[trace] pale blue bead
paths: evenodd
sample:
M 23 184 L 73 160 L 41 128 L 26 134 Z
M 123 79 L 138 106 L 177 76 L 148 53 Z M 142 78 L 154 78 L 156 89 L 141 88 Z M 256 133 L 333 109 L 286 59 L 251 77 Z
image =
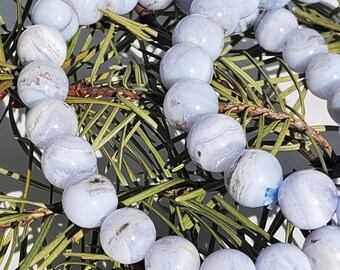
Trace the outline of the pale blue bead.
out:
M 89 143 L 80 137 L 68 135 L 61 135 L 50 143 L 43 153 L 41 160 L 41 164 L 44 175 L 49 182 L 55 186 L 62 189 L 69 183 L 77 179 L 82 179 L 90 176 L 95 173 L 97 166 L 97 159 L 94 151 Z
M 57 29 L 61 34 L 66 41 L 71 39 L 77 31 L 79 27 L 79 23 L 78 18 L 71 6 L 70 6 L 61 0 L 39 0 L 34 6 L 32 10 L 32 20 L 33 24 L 49 25 Z
M 105 0 L 62 0 L 71 6 L 74 10 L 78 16 L 80 26 L 81 25 L 89 25 L 95 23 L 101 19 L 102 15 L 102 13 L 98 10 L 100 9 L 104 9 L 105 7 Z
M 188 80 L 181 80 L 170 88 L 165 97 L 164 104 L 164 111 L 166 119 L 175 129 L 182 131 L 188 131 L 196 120 L 205 115 L 210 114 L 218 114 L 218 99 L 216 93 L 210 85 L 204 82 L 197 80 L 190 79 Z
M 340 226 L 325 226 L 316 230 L 315 230 L 309 234 L 305 241 L 302 249 L 309 259 L 313 270 L 340 270 Z
M 152 0 L 139 0 L 139 2 L 141 5 L 149 10 L 155 11 L 157 10 L 161 10 L 166 8 L 174 1 L 172 0 L 156 0 L 158 1 Z
M 117 209 L 118 199 L 115 188 L 109 179 L 99 174 L 93 174 L 92 176 L 78 181 L 74 181 L 65 187 L 62 197 L 62 203 L 64 212 L 68 218 L 70 220 L 77 225 L 84 228 L 93 228 L 101 226 L 105 218 L 112 212 Z
M 163 57 L 160 64 L 160 75 L 165 87 L 169 89 L 172 86 L 177 82 L 183 79 L 197 79 L 206 82 L 210 83 L 213 73 L 213 66 L 212 61 L 209 55 L 199 46 L 188 43 L 181 43 L 177 44 L 168 50 Z
M 192 3 L 193 0 L 175 0 L 175 3 L 179 9 L 180 8 L 185 14 L 190 14 L 190 7 Z
M 187 139 L 187 149 L 192 160 L 205 170 L 212 172 L 222 172 L 232 168 L 245 149 L 246 143 L 245 135 L 242 128 L 238 122 L 231 117 L 221 114 L 210 114 L 198 119 L 190 129 Z
M 126 14 L 133 10 L 136 5 L 137 5 L 138 1 L 139 0 L 103 0 L 106 2 L 105 9 L 115 14 L 121 15 Z
M 257 26 L 255 31 L 255 35 L 256 39 L 260 46 L 266 50 L 273 52 L 280 52 L 283 48 L 289 36 L 294 30 L 298 29 L 298 23 L 296 17 L 289 11 L 283 8 L 279 8 L 268 12 L 262 17 Z
M 338 198 L 337 211 L 336 211 L 338 223 L 340 226 L 340 197 Z
M 43 149 L 46 148 L 51 141 L 58 136 L 64 134 L 75 135 L 77 131 L 77 124 L 78 126 L 77 116 L 73 109 L 67 104 L 61 101 L 57 100 L 48 100 L 40 103 L 36 106 L 29 110 L 26 117 L 25 127 L 28 138 L 37 146 Z
M 236 28 L 234 29 L 234 33 L 242 33 L 246 31 L 250 28 L 254 26 L 259 16 L 259 8 L 257 8 L 250 16 L 240 19 L 238 24 Z
M 248 17 L 254 13 L 256 9 L 258 9 L 260 1 L 261 0 L 236 0 L 237 3 L 238 1 L 239 7 L 240 19 L 244 19 L 244 18 Z
M 204 15 L 197 14 L 193 14 L 185 17 L 178 23 L 173 33 L 172 40 L 173 45 L 180 43 L 191 43 L 197 45 L 206 51 L 209 55 L 213 61 L 217 59 L 223 49 L 224 43 L 224 37 L 223 30 L 219 24 L 212 20 L 208 17 Z
M 317 3 L 321 1 L 322 0 L 299 0 L 299 2 L 310 4 Z
M 291 244 L 285 243 L 277 243 L 271 245 L 267 247 L 261 252 L 256 261 L 256 270 L 270 270 L 268 269 L 275 270 L 312 270 L 311 265 L 306 255 L 297 247 Z
M 307 67 L 306 74 L 306 82 L 309 89 L 314 95 L 318 97 L 323 99 L 327 99 L 330 94 L 330 90 L 334 84 L 340 81 L 340 55 L 327 53 L 328 54 L 320 54 L 314 57 L 310 62 Z
M 177 236 L 167 236 L 160 239 L 153 244 L 151 248 L 147 253 L 145 257 L 145 270 L 176 270 L 180 269 L 191 270 L 199 270 L 200 266 L 200 259 L 199 254 L 195 246 L 189 241 L 184 238 Z
M 298 73 L 304 73 L 308 65 L 312 58 L 321 53 L 327 53 L 329 48 L 325 45 L 325 41 L 321 34 L 316 31 L 312 29 L 307 28 L 303 28 L 295 31 L 290 35 L 285 46 L 283 47 L 282 54 L 284 60 L 290 68 L 294 71 Z
M 271 9 L 276 9 L 281 8 L 290 2 L 290 0 L 261 0 L 259 6 L 264 8 Z
M 337 190 L 334 183 L 327 175 L 315 170 L 302 170 L 293 173 L 285 179 L 279 190 L 278 201 L 282 212 L 286 219 L 290 221 L 295 226 L 301 229 L 311 230 L 314 229 L 319 228 L 327 223 L 332 217 L 335 212 L 338 198 L 337 194 Z
M 42 25 L 34 25 L 26 29 L 20 36 L 18 40 L 17 48 L 17 52 L 20 62 L 25 65 L 37 60 L 42 60 L 48 62 L 52 62 L 60 66 L 62 65 L 66 58 L 67 50 L 66 42 L 61 34 L 54 28 L 50 26 Z
M 229 36 L 233 32 L 237 25 L 240 18 L 239 15 L 239 7 L 237 1 L 233 0 L 216 0 L 212 1 L 200 0 L 193 0 L 190 10 L 190 14 L 202 14 L 207 16 L 214 20 L 221 25 L 224 31 L 224 36 Z
M 329 96 L 327 100 L 327 107 L 329 114 L 334 121 L 338 124 L 340 124 L 340 81 L 339 81 L 332 86 L 329 91 Z
M 100 230 L 100 241 L 105 253 L 115 261 L 124 264 L 133 264 L 143 260 L 147 252 L 155 241 L 156 239 L 156 231 L 155 226 L 150 218 L 142 211 L 132 208 L 122 208 L 113 212 L 105 218 Z
M 262 150 L 254 149 L 249 150 L 245 150 L 239 159 L 233 172 L 226 171 L 224 175 L 225 183 L 228 193 L 233 199 L 241 205 L 248 207 L 261 207 L 265 205 L 272 205 L 276 203 L 277 199 L 277 191 L 282 183 L 283 176 L 282 167 L 276 157 L 269 153 Z
M 18 77 L 17 86 L 18 93 L 21 99 L 28 107 L 32 108 L 40 102 L 45 100 L 54 99 L 64 101 L 67 97 L 69 85 L 68 79 L 64 71 L 60 67 L 55 64 L 51 62 L 46 62 L 38 60 L 27 65 L 20 73 Z
M 219 250 L 212 253 L 205 259 L 201 266 L 200 270 L 236 270 L 256 270 L 255 266 L 251 259 L 245 254 L 240 251 L 232 249 L 222 249 L 224 250 Z

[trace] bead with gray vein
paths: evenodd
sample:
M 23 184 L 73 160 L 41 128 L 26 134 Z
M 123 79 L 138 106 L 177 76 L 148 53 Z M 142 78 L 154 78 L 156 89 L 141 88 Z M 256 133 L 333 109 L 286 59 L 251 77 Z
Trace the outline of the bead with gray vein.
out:
M 138 0 L 105 0 L 106 4 L 105 5 L 105 9 L 115 14 L 121 15 L 126 14 L 133 10 L 136 5 L 138 2 Z
M 71 6 L 74 10 L 78 16 L 80 26 L 81 25 L 88 25 L 93 24 L 97 22 L 101 19 L 102 15 L 102 13 L 97 9 L 104 9 L 105 7 L 105 0 L 62 0 Z
M 166 8 L 174 1 L 172 0 L 139 0 L 139 2 L 141 5 L 149 10 L 154 11 L 161 10 Z

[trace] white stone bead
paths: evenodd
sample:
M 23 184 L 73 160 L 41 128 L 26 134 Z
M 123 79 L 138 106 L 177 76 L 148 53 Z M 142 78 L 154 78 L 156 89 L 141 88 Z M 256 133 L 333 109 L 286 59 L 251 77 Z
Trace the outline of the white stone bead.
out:
M 256 9 L 258 9 L 260 1 L 261 0 L 236 0 L 237 3 L 238 1 L 239 7 L 240 19 L 244 19 L 244 18 L 248 17 L 253 14 Z
M 77 225 L 84 228 L 93 228 L 101 226 L 105 218 L 112 212 L 117 209 L 118 199 L 115 188 L 109 179 L 99 174 L 94 174 L 91 176 L 81 180 L 74 181 L 65 187 L 62 197 L 62 203 L 64 212 L 68 218 L 70 220 Z
M 250 16 L 240 19 L 238 24 L 236 28 L 234 29 L 234 33 L 242 33 L 249 29 L 250 28 L 254 26 L 259 16 L 259 8 L 257 8 Z
M 48 100 L 40 103 L 36 106 L 29 110 L 26 117 L 25 127 L 28 138 L 37 146 L 43 149 L 45 149 L 52 140 L 56 137 L 63 134 L 75 135 L 77 131 L 77 124 L 78 126 L 77 116 L 73 109 L 67 104 L 61 101 L 57 100 Z
M 219 24 L 212 20 L 208 17 L 204 15 L 197 14 L 193 14 L 185 17 L 178 23 L 173 33 L 172 40 L 173 45 L 180 43 L 191 43 L 197 45 L 206 51 L 210 56 L 213 61 L 217 59 L 223 49 L 224 43 L 224 37 L 223 30 Z
M 105 0 L 62 0 L 71 6 L 74 10 L 78 16 L 80 26 L 81 25 L 89 25 L 97 22 L 101 19 L 102 15 L 102 13 L 98 10 L 100 9 L 104 9 L 106 5 L 106 4 Z
M 322 0 L 299 0 L 299 2 L 310 4 L 317 3 L 321 1 Z
M 260 46 L 266 50 L 273 52 L 280 52 L 283 48 L 290 34 L 294 31 L 298 29 L 298 23 L 296 17 L 289 11 L 283 8 L 268 11 L 261 19 L 255 30 L 255 35 L 256 39 Z
M 256 270 L 266 270 L 270 269 L 281 270 L 285 269 L 286 270 L 312 270 L 308 257 L 297 247 L 292 244 L 284 243 L 277 243 L 269 246 L 264 249 L 259 255 L 256 261 Z
M 138 2 L 138 0 L 106 0 L 106 4 L 105 9 L 115 14 L 121 15 L 126 14 L 133 10 L 137 4 Z
M 287 40 L 286 44 L 283 48 L 282 53 L 283 58 L 289 67 L 289 68 L 298 73 L 304 73 L 308 65 L 312 58 L 319 54 L 328 52 L 328 48 L 325 44 L 324 45 L 325 41 L 321 34 L 316 31 L 312 29 L 306 28 L 302 28 L 291 33 Z
M 124 264 L 133 264 L 143 260 L 147 252 L 155 241 L 156 239 L 156 230 L 153 222 L 144 212 L 133 208 L 122 208 L 113 212 L 105 218 L 100 230 L 100 241 L 105 253 L 115 261 Z
M 190 7 L 192 3 L 193 0 L 175 0 L 175 3 L 179 9 L 180 8 L 185 14 L 190 14 Z
M 64 189 L 67 184 L 75 180 L 83 179 L 92 175 L 96 172 L 97 166 L 97 159 L 94 151 L 89 143 L 85 140 L 79 137 L 70 135 L 61 135 L 52 141 L 45 150 L 42 155 L 41 162 L 42 170 L 46 178 L 50 183 L 59 188 Z
M 313 270 L 340 270 L 340 226 L 325 226 L 316 230 L 315 230 L 309 234 L 305 241 L 302 249 L 309 259 Z
M 157 10 L 161 10 L 166 8 L 174 1 L 172 0 L 139 0 L 139 2 L 141 5 L 149 10 L 155 11 Z
M 224 36 L 229 36 L 233 32 L 237 25 L 240 18 L 239 13 L 239 6 L 237 1 L 233 0 L 216 0 L 212 1 L 200 0 L 193 0 L 190 10 L 190 14 L 202 14 L 207 16 L 214 20 L 221 25 L 224 31 Z
M 198 119 L 190 129 L 187 139 L 187 149 L 192 160 L 205 170 L 212 172 L 222 172 L 232 169 L 245 148 L 246 144 L 246 140 L 244 132 L 239 123 L 231 117 L 221 114 L 210 114 Z
M 39 0 L 34 6 L 32 10 L 32 20 L 33 24 L 48 25 L 53 27 L 58 30 L 66 41 L 71 39 L 77 31 L 79 27 L 79 23 L 78 18 L 71 6 L 70 6 L 61 0 Z
M 286 178 L 280 188 L 278 197 L 279 205 L 284 216 L 288 220 L 295 226 L 301 229 L 311 230 L 314 229 L 319 228 L 327 223 L 332 217 L 335 212 L 338 198 L 337 195 L 337 190 L 332 180 L 326 175 L 318 171 L 309 169 L 311 170 L 303 170 L 295 172 Z
M 271 208 L 277 201 L 277 197 L 278 189 L 282 183 L 283 175 L 282 168 L 276 157 L 266 151 L 255 149 L 245 150 L 240 159 L 239 159 L 233 172 L 225 172 L 224 177 L 227 190 L 229 194 L 235 201 L 244 206 L 249 207 L 257 207 L 268 206 Z
M 165 87 L 169 89 L 171 87 L 177 82 L 183 79 L 197 79 L 205 82 L 210 83 L 213 73 L 213 66 L 212 61 L 209 55 L 201 48 L 199 46 L 188 43 L 181 43 L 177 44 L 168 50 L 163 57 L 160 64 L 160 75 Z
M 61 34 L 54 28 L 50 26 L 42 25 L 34 25 L 26 29 L 21 35 L 18 40 L 17 48 L 17 52 L 20 62 L 25 65 L 37 60 L 41 60 L 49 62 L 53 62 L 58 65 L 61 66 L 66 59 L 67 49 L 66 43 Z
M 245 254 L 240 251 L 232 249 L 224 249 L 213 252 L 209 255 L 204 261 L 201 266 L 200 270 L 236 270 L 256 270 L 255 266 L 251 259 Z
M 46 62 L 38 60 L 27 65 L 20 73 L 18 77 L 17 86 L 18 93 L 20 97 L 24 104 L 31 108 L 36 105 L 40 102 L 45 100 L 54 99 L 64 101 L 67 97 L 69 85 L 68 79 L 63 69 L 58 66 L 52 62 Z
M 306 74 L 306 82 L 309 89 L 314 95 L 320 98 L 325 99 L 329 98 L 330 91 L 329 91 L 336 82 L 340 81 L 340 55 L 327 53 L 328 54 L 320 54 L 314 57 L 310 62 L 307 67 Z
M 337 210 L 336 211 L 338 224 L 340 225 L 340 196 L 338 199 Z
M 167 236 L 160 239 L 153 244 L 151 248 L 147 253 L 145 259 L 145 270 L 175 270 L 179 269 L 192 270 L 198 270 L 200 267 L 200 259 L 199 254 L 195 246 L 189 241 L 184 238 L 177 236 Z
M 166 119 L 172 127 L 178 130 L 187 132 L 196 120 L 205 115 L 210 114 L 218 114 L 218 99 L 216 94 L 212 87 L 208 84 L 198 80 L 188 79 L 186 80 L 182 80 L 172 86 L 167 93 L 164 100 L 164 111 Z
M 332 119 L 338 124 L 340 124 L 340 81 L 339 81 L 332 86 L 329 91 L 330 93 L 327 102 L 327 106 L 328 112 Z
M 290 2 L 290 0 L 261 0 L 259 6 L 268 9 L 276 9 L 281 8 Z

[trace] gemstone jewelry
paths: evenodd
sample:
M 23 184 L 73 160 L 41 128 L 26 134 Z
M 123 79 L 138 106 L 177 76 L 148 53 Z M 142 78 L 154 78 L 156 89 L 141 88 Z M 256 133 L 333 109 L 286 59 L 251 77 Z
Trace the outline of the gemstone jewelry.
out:
M 138 2 L 138 0 L 105 0 L 105 9 L 115 14 L 119 14 L 120 15 L 128 13 L 133 10 L 136 5 Z
M 260 0 L 236 0 L 237 3 L 238 1 L 240 20 L 248 17 L 254 13 L 258 8 L 259 6 Z
M 152 0 L 139 0 L 139 2 L 141 5 L 149 10 L 155 11 L 157 10 L 161 10 L 166 8 L 174 1 L 172 0 L 156 0 L 158 1 Z
M 286 5 L 291 1 L 289 0 L 260 0 L 260 2 L 259 6 L 268 9 L 276 9 L 281 8 Z

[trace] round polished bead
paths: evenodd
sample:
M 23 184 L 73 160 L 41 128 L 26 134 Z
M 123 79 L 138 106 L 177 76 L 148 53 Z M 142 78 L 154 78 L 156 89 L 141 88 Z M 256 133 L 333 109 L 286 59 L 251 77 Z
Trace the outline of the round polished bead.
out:
M 184 238 L 177 236 L 167 236 L 160 239 L 153 244 L 151 248 L 147 253 L 145 257 L 145 270 L 158 270 L 162 269 L 173 270 L 181 269 L 190 270 L 198 270 L 200 267 L 200 259 L 199 254 L 195 246 L 189 241 Z
M 340 226 L 325 226 L 316 230 L 315 230 L 309 234 L 305 241 L 302 249 L 309 259 L 313 270 L 336 270 L 340 269 Z
M 337 210 L 336 211 L 338 224 L 340 225 L 340 196 L 338 199 Z
M 152 0 L 139 0 L 139 2 L 141 5 L 149 10 L 155 11 L 157 10 L 161 10 L 166 8 L 174 1 L 172 0 L 156 0 L 158 1 Z
M 70 135 L 61 135 L 50 143 L 43 153 L 41 161 L 42 170 L 47 180 L 56 187 L 63 189 L 69 183 L 74 180 L 86 178 L 94 174 L 97 168 L 97 159 L 94 151 L 89 143 L 85 140 L 79 137 Z
M 236 0 L 237 3 L 238 1 L 239 7 L 240 19 L 242 19 L 248 17 L 253 14 L 256 9 L 258 9 L 260 1 L 261 0 Z
M 112 212 L 117 209 L 118 199 L 115 188 L 109 179 L 99 174 L 93 174 L 93 175 L 85 179 L 73 181 L 65 187 L 62 197 L 62 203 L 64 212 L 68 218 L 70 220 L 77 225 L 84 228 L 93 228 L 101 226 L 105 218 Z
M 67 97 L 69 85 L 68 79 L 64 71 L 60 67 L 55 64 L 51 62 L 46 62 L 38 60 L 27 65 L 20 73 L 18 77 L 17 85 L 18 93 L 20 97 L 24 104 L 31 108 L 36 105 L 40 102 L 45 100 L 54 99 L 64 101 Z
M 190 8 L 193 0 L 175 0 L 175 3 L 179 9 L 180 8 L 185 14 L 190 14 Z
M 309 89 L 314 95 L 320 98 L 325 99 L 329 98 L 330 91 L 329 91 L 336 82 L 340 81 L 340 55 L 327 53 L 328 54 L 320 54 L 314 57 L 310 62 L 307 67 L 306 74 L 306 82 Z
M 174 45 L 180 43 L 189 43 L 197 45 L 206 51 L 209 55 L 213 61 L 217 59 L 221 52 L 223 48 L 224 44 L 224 38 L 223 29 L 214 21 L 208 18 L 207 16 L 198 14 L 193 14 L 185 17 L 178 23 L 174 31 L 172 38 L 172 44 Z
M 327 175 L 315 170 L 302 170 L 293 173 L 285 179 L 279 190 L 278 201 L 282 212 L 286 219 L 290 221 L 295 226 L 301 229 L 309 230 L 318 228 L 326 224 L 332 217 L 335 212 L 338 198 L 337 195 L 337 190 L 332 180 Z
M 41 60 L 54 63 L 61 66 L 66 59 L 67 47 L 62 35 L 54 28 L 50 26 L 42 25 L 34 25 L 26 29 L 20 36 L 18 40 L 17 48 L 17 52 L 20 62 L 25 65 L 37 60 Z
M 32 10 L 32 20 L 33 24 L 48 25 L 53 27 L 58 30 L 66 41 L 71 39 L 75 34 L 79 28 L 79 24 L 78 17 L 70 6 L 61 0 L 39 0 L 34 6 Z
M 89 25 L 97 22 L 101 19 L 102 15 L 102 13 L 98 10 L 100 9 L 104 9 L 106 4 L 105 0 L 62 0 L 71 6 L 74 10 L 78 16 L 80 26 L 81 25 Z
M 275 270 L 312 270 L 309 260 L 305 254 L 297 247 L 291 244 L 285 243 L 277 243 L 269 246 L 262 251 L 258 257 L 255 264 L 257 270 L 266 270 L 270 269 Z
M 238 24 L 236 28 L 234 29 L 234 33 L 242 33 L 249 29 L 250 28 L 254 26 L 259 16 L 259 8 L 257 8 L 252 14 L 247 17 L 240 19 Z
M 231 0 L 216 0 L 212 1 L 200 0 L 193 0 L 190 10 L 190 14 L 201 14 L 205 15 L 209 17 L 215 21 L 220 24 L 224 31 L 224 36 L 229 36 L 233 32 L 236 27 L 238 23 L 240 18 L 239 13 L 239 6 L 237 1 Z
M 259 6 L 268 9 L 276 9 L 281 8 L 290 2 L 290 0 L 260 0 L 260 2 Z
M 312 4 L 320 2 L 322 0 L 299 0 L 299 2 L 310 4 Z
M 187 149 L 192 160 L 205 170 L 212 172 L 221 172 L 230 170 L 241 155 L 246 145 L 246 139 L 242 128 L 238 122 L 231 117 L 221 114 L 210 114 L 198 119 L 190 129 L 187 139 Z
M 201 266 L 200 270 L 212 270 L 210 269 L 219 270 L 256 270 L 255 266 L 251 259 L 245 254 L 240 251 L 231 249 L 222 249 L 224 250 L 219 250 L 212 253 L 205 259 Z
M 77 116 L 73 109 L 67 104 L 61 101 L 57 100 L 48 100 L 40 103 L 36 106 L 29 110 L 27 114 L 25 125 L 27 135 L 30 140 L 37 146 L 43 149 L 45 149 L 52 140 L 56 137 L 63 134 L 75 135 L 77 131 L 77 124 L 78 126 Z
M 227 190 L 230 196 L 241 205 L 248 207 L 252 207 L 273 206 L 277 201 L 277 197 L 278 189 L 282 183 L 283 175 L 282 168 L 278 160 L 271 154 L 262 150 L 254 149 L 249 150 L 245 150 L 240 159 L 239 159 L 233 172 L 225 172 L 224 177 Z
M 105 253 L 115 261 L 124 264 L 133 264 L 143 260 L 147 252 L 155 241 L 156 239 L 156 229 L 151 219 L 142 211 L 132 208 L 122 208 L 113 212 L 105 218 L 100 230 L 100 241 Z
M 115 14 L 121 15 L 126 14 L 133 10 L 136 5 L 137 5 L 138 1 L 139 0 L 106 0 L 106 4 L 105 9 Z
M 182 80 L 172 86 L 165 96 L 164 105 L 164 111 L 167 121 L 176 129 L 182 131 L 188 131 L 196 120 L 205 115 L 210 114 L 218 114 L 218 98 L 212 87 L 208 84 L 198 80 L 188 79 L 186 80 Z
M 332 119 L 339 125 L 340 123 L 340 81 L 339 81 L 332 86 L 329 91 L 330 93 L 327 102 L 327 106 L 328 112 Z
M 307 66 L 312 59 L 314 57 L 319 54 L 328 52 L 328 48 L 325 44 L 324 45 L 325 41 L 321 34 L 316 31 L 312 29 L 306 28 L 296 30 L 291 34 L 287 40 L 286 44 L 283 48 L 282 53 L 284 61 L 286 62 L 290 69 L 298 73 L 305 73 Z
M 273 52 L 280 52 L 283 48 L 290 34 L 294 31 L 298 29 L 298 25 L 297 18 L 289 11 L 283 8 L 273 10 L 266 13 L 261 19 L 255 30 L 255 35 L 256 39 L 260 46 L 266 50 Z
M 169 89 L 171 87 L 177 82 L 183 79 L 197 79 L 206 82 L 210 83 L 213 73 L 213 66 L 212 61 L 209 55 L 199 46 L 188 43 L 181 43 L 176 45 L 169 49 L 163 57 L 160 64 L 160 75 L 165 87 Z

